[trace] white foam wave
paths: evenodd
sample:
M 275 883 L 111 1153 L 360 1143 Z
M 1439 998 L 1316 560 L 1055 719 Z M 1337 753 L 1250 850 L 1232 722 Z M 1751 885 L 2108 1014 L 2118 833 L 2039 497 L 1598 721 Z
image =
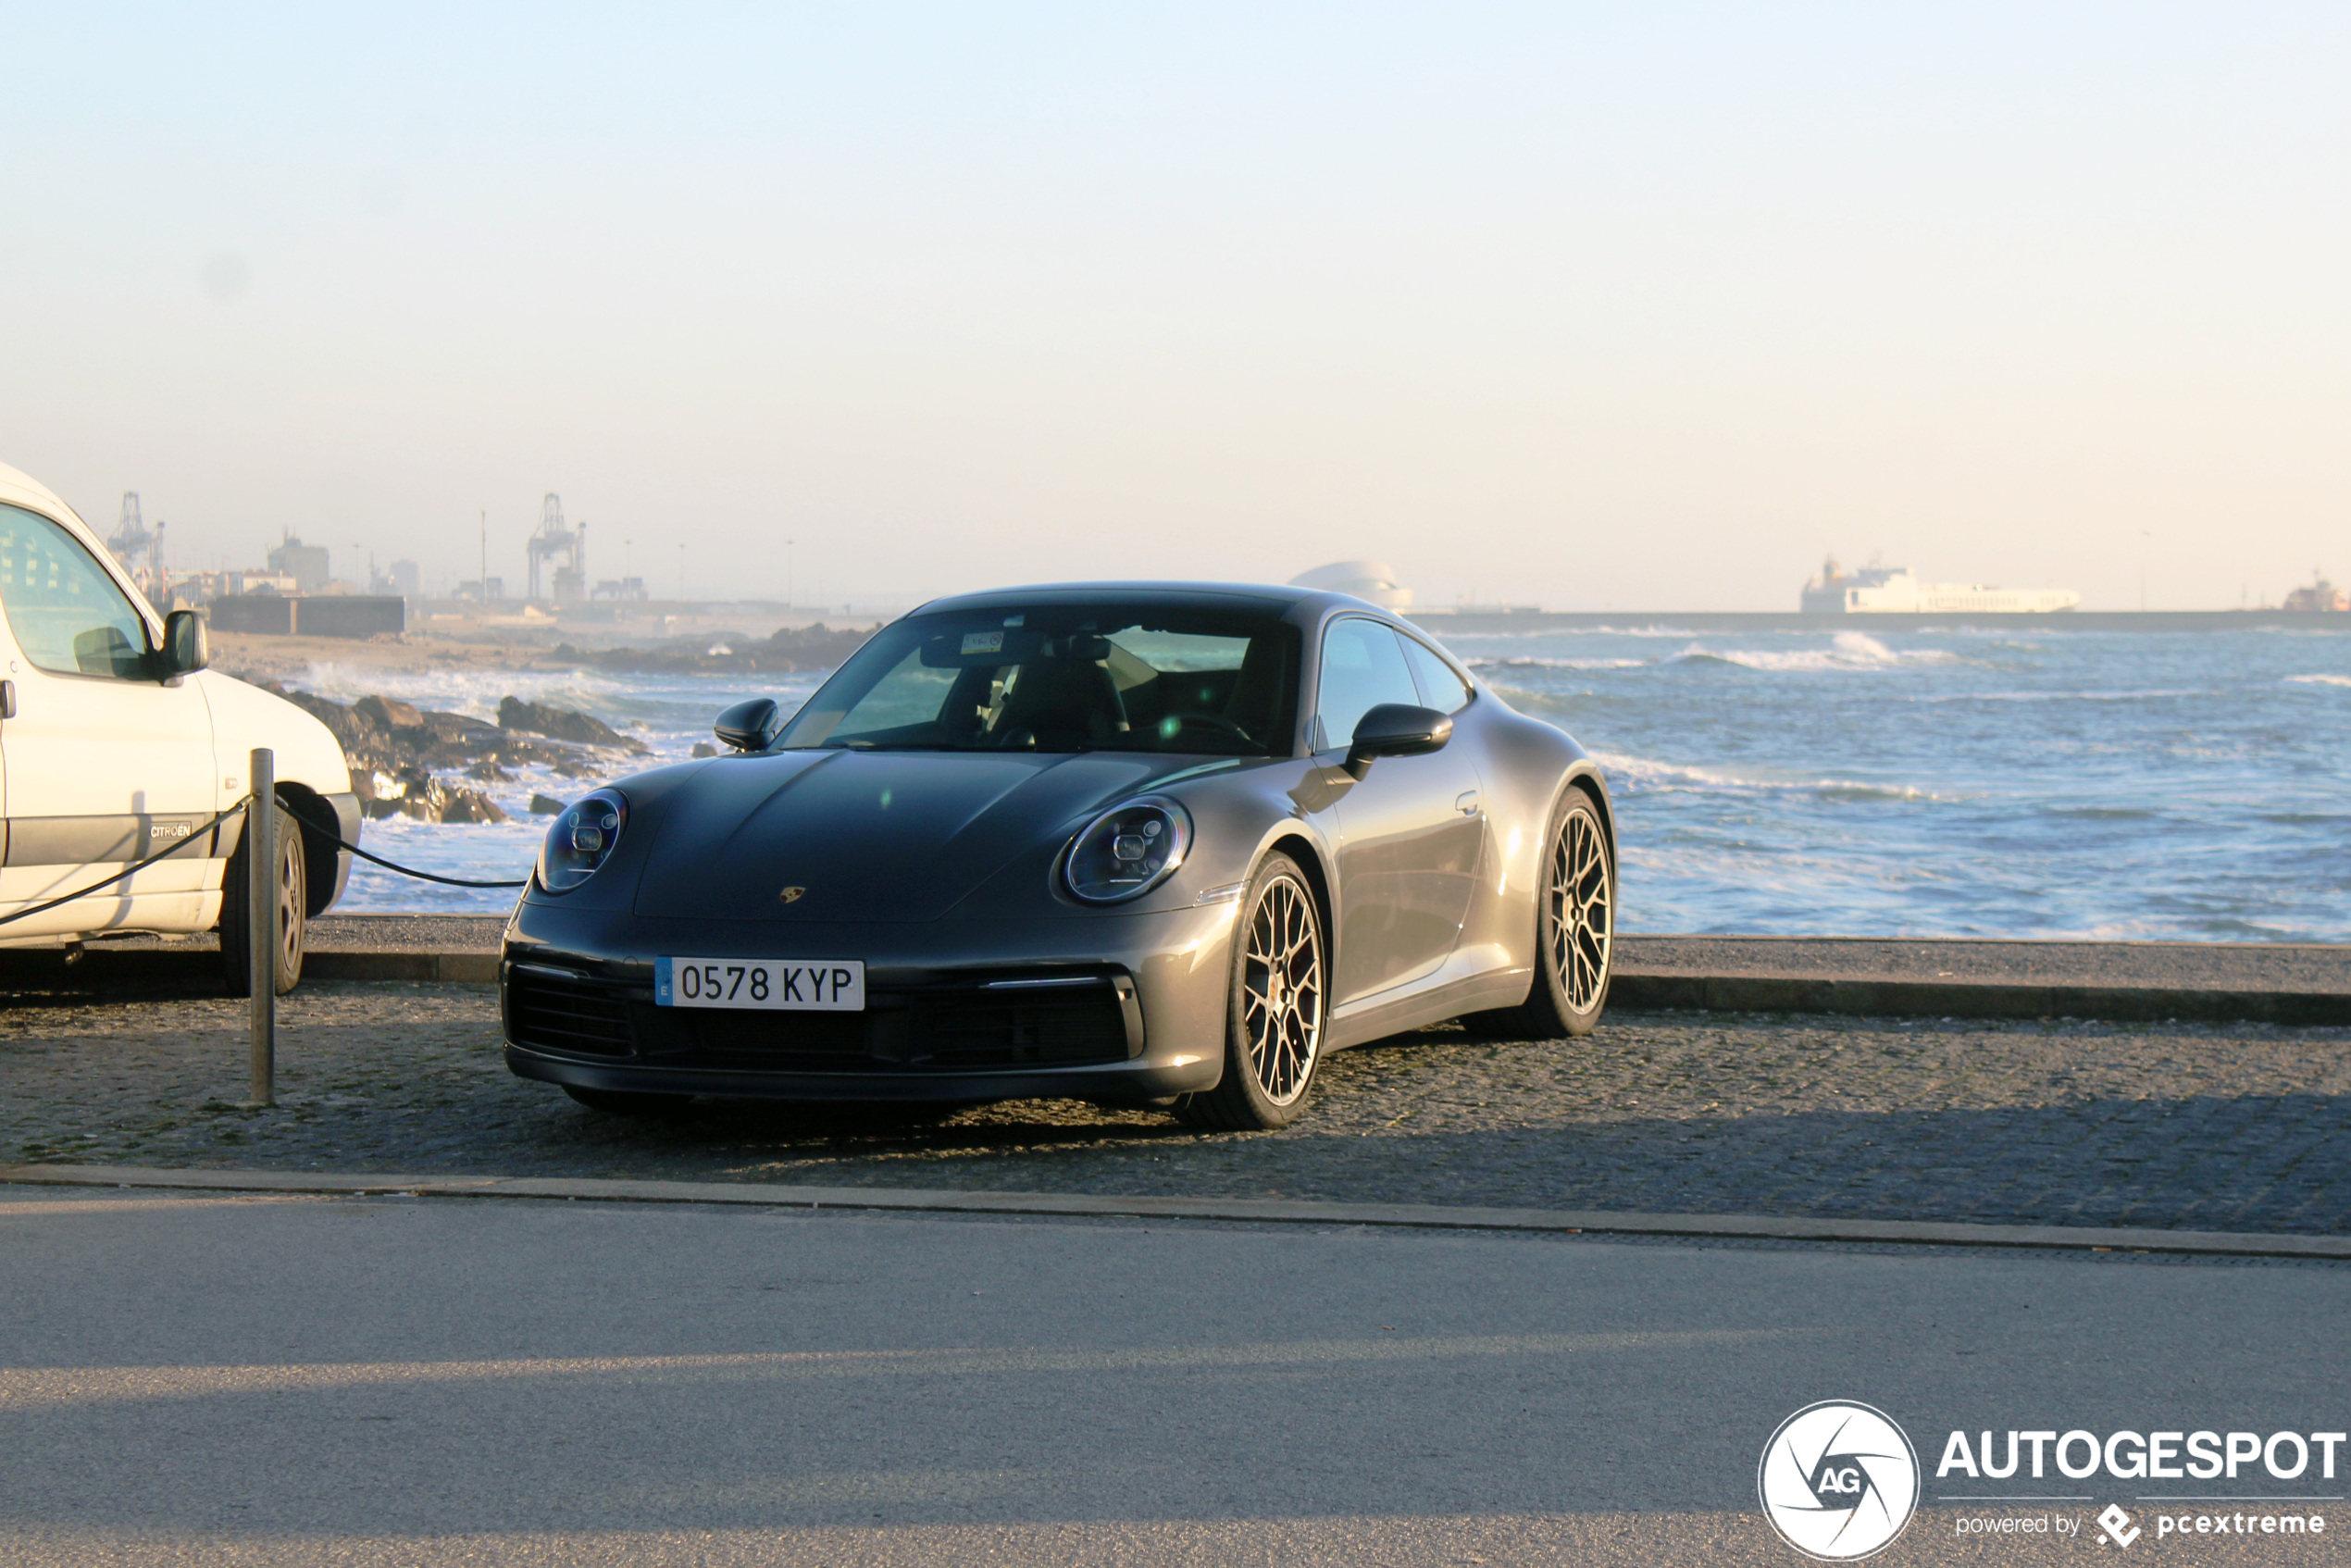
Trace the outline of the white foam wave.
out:
M 1760 671 L 1785 672 L 1881 670 L 1906 666 L 1944 666 L 1965 662 L 1943 649 L 1896 650 L 1863 631 L 1840 631 L 1833 635 L 1831 647 L 1796 650 L 1711 649 L 1694 642 L 1668 663 L 1718 661 Z
M 642 684 L 588 669 L 560 671 L 445 668 L 424 670 L 390 670 L 329 663 L 312 664 L 304 688 L 344 703 L 368 694 L 379 694 L 434 710 L 494 719 L 500 699 L 511 694 L 528 701 L 558 701 L 561 706 L 588 706 L 601 700 L 626 699 L 639 695 Z
M 1901 700 L 1921 703 L 1942 703 L 1986 702 L 2065 702 L 2129 703 L 2148 700 L 2203 696 L 2212 694 L 2205 689 L 2154 689 L 2148 690 L 1958 692 L 1912 695 Z
M 1474 658 L 1467 661 L 1473 669 L 1531 669 L 1606 670 L 1648 667 L 1654 661 L 1634 658 L 1571 658 L 1525 656 L 1507 658 Z
M 1914 786 L 1838 778 L 1748 777 L 1694 765 L 1671 764 L 1611 753 L 1594 753 L 1594 758 L 1601 765 L 1612 786 L 1635 793 L 1707 792 L 1791 793 L 1950 803 L 1958 799 Z
M 2286 677 L 2287 681 L 2295 683 L 2320 684 L 2351 688 L 2351 676 L 2330 674 L 2304 674 Z

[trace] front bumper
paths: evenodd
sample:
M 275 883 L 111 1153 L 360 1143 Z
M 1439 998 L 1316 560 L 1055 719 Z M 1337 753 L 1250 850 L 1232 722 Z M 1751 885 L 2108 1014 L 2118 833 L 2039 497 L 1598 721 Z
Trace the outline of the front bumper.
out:
M 1040 1096 L 1139 1101 L 1213 1088 L 1222 1072 L 1233 904 L 1148 915 L 1076 919 L 822 926 L 744 921 L 650 919 L 525 902 L 509 926 L 500 974 L 508 1067 L 521 1076 L 597 1089 L 796 1099 L 973 1101 Z M 653 962 L 660 956 L 863 960 L 866 966 L 867 1010 L 860 1014 L 685 1009 L 654 1005 Z

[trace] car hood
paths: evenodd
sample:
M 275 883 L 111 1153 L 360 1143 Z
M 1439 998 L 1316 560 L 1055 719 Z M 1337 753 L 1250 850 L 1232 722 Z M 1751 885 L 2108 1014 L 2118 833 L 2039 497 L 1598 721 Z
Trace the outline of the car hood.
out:
M 1072 832 L 1094 813 L 1199 759 L 1117 753 L 1012 754 L 826 750 L 777 753 L 714 761 L 663 798 L 633 907 L 641 916 L 797 921 L 919 921 L 938 918 L 1021 852 Z M 802 890 L 786 902 L 785 889 Z

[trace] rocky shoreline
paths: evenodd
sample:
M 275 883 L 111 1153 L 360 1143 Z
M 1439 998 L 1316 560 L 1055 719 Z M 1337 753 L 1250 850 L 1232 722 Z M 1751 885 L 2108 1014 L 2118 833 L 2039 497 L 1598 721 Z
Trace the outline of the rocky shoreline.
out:
M 267 681 L 262 686 L 321 719 L 342 746 L 364 814 L 374 820 L 397 815 L 431 823 L 499 823 L 509 815 L 486 791 L 434 776 L 457 770 L 484 784 L 510 781 L 517 766 L 542 765 L 562 778 L 601 778 L 650 749 L 586 714 L 506 696 L 501 702 L 496 724 L 458 714 L 424 710 L 396 699 L 371 694 L 349 704 Z M 563 803 L 536 794 L 531 808 L 561 810 Z
M 547 651 L 545 658 L 614 673 L 786 673 L 835 668 L 880 628 L 831 628 L 819 622 L 814 626 L 780 628 L 765 640 L 736 641 L 675 641 L 652 648 L 582 649 L 566 641 Z

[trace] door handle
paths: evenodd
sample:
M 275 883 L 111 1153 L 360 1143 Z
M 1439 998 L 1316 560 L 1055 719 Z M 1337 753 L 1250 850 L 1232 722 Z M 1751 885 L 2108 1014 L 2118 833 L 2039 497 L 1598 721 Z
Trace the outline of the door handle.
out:
M 13 719 L 17 715 L 17 694 L 13 680 L 0 678 L 0 719 Z
M 1477 815 L 1479 808 L 1479 800 L 1478 791 L 1473 790 L 1462 793 L 1457 797 L 1455 803 L 1457 809 L 1462 815 L 1473 816 Z

